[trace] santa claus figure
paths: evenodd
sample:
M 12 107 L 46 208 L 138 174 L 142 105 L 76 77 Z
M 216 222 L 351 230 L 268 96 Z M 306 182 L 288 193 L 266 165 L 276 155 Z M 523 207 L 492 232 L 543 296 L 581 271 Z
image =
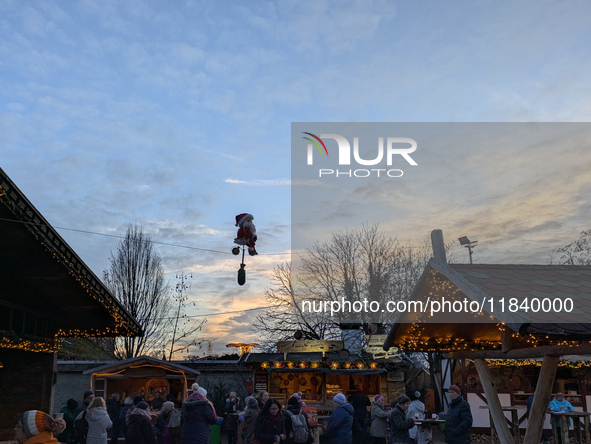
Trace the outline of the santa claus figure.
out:
M 247 245 L 249 254 L 253 256 L 258 254 L 255 249 L 255 245 L 257 238 L 256 232 L 256 228 L 253 222 L 254 217 L 250 214 L 246 213 L 243 213 L 236 216 L 236 226 L 239 227 L 238 231 L 237 236 L 233 242 L 239 245 Z

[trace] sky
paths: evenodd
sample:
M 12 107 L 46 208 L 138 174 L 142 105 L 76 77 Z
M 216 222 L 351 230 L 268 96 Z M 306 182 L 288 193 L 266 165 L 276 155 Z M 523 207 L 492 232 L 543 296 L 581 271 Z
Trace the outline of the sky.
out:
M 310 1 L 254 2 L 139 1 L 0 1 L 0 166 L 99 277 L 118 239 L 98 234 L 123 235 L 128 223 L 139 223 L 154 241 L 181 246 L 156 244 L 172 285 L 178 272 L 193 273 L 189 295 L 195 304 L 191 314 L 208 315 L 207 335 L 214 339 L 214 353 L 226 353 L 225 343 L 257 340 L 251 332 L 257 311 L 239 312 L 260 305 L 273 266 L 290 259 L 292 214 L 291 201 L 291 122 L 589 122 L 591 113 L 591 72 L 589 16 L 591 5 L 584 1 L 475 1 Z M 413 211 L 404 224 L 394 224 L 387 216 L 371 215 L 401 240 L 425 237 L 431 229 L 442 228 L 447 240 L 465 234 L 481 241 L 474 257 L 481 263 L 545 263 L 548 252 L 577 238 L 580 231 L 588 228 L 588 151 L 569 144 L 563 152 L 558 142 L 539 155 L 535 151 L 519 152 L 511 169 L 501 169 L 497 146 L 459 150 L 452 146 L 416 151 L 419 165 L 466 159 L 479 171 L 438 170 L 446 179 L 447 201 L 414 193 L 423 183 L 407 181 Z M 247 284 L 241 287 L 235 282 L 239 261 L 229 253 L 235 233 L 234 217 L 243 212 L 253 213 L 259 237 L 257 258 L 247 258 Z M 497 241 L 509 232 L 513 243 L 509 245 Z M 510 200 L 505 190 L 512 184 L 517 194 Z M 475 188 L 468 178 L 487 179 Z M 343 226 L 356 225 L 359 220 L 346 218 Z M 390 200 L 396 193 L 383 187 Z M 519 254 L 507 255 L 508 247 Z

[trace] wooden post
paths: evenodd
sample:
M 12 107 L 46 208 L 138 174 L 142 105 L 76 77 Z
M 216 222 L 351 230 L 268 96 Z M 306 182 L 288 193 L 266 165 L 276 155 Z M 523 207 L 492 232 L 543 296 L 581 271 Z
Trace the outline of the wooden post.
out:
M 537 385 L 534 394 L 533 401 L 528 420 L 528 423 L 523 444 L 538 444 L 541 440 L 544 420 L 549 404 L 551 396 L 553 384 L 560 357 L 556 355 L 545 355 L 543 360 Z
M 477 371 L 486 396 L 491 416 L 501 444 L 513 444 L 514 442 L 513 437 L 512 437 L 505 417 L 495 388 L 493 385 L 491 373 L 486 363 L 483 359 L 476 359 L 474 362 Z

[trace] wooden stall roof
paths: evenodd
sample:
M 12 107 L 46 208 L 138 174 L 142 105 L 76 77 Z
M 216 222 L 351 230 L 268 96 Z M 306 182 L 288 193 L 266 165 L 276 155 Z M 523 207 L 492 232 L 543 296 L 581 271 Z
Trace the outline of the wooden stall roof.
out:
M 105 374 L 112 373 L 116 373 L 129 368 L 146 367 L 153 366 L 163 368 L 171 372 L 195 375 L 199 375 L 201 371 L 168 361 L 164 361 L 148 356 L 140 356 L 125 360 L 113 362 L 105 365 L 88 370 L 83 372 L 84 375 L 98 373 Z
M 521 337 L 535 338 L 537 345 L 548 345 L 566 341 L 588 341 L 591 337 L 591 323 L 585 321 L 591 317 L 591 266 L 542 265 L 448 264 L 432 257 L 408 300 L 425 300 L 434 294 L 483 303 L 488 315 L 479 322 L 477 317 L 460 315 L 455 322 L 438 322 L 437 315 L 425 321 L 415 315 L 401 314 L 396 320 L 384 345 L 385 349 L 394 345 L 398 346 L 404 350 L 441 351 L 468 349 L 473 344 L 479 349 L 497 349 L 501 346 L 502 332 L 498 325 L 504 324 Z M 520 302 L 526 299 L 559 298 L 573 298 L 575 310 L 582 318 L 582 323 L 572 323 L 572 316 L 560 313 L 524 312 L 511 313 L 507 308 L 509 299 L 516 298 Z M 504 311 L 498 302 L 500 298 L 505 298 Z M 488 309 L 492 299 L 494 308 L 492 316 Z M 525 341 L 515 347 L 529 347 Z
M 0 169 L 0 253 L 0 309 L 18 309 L 34 317 L 46 318 L 50 321 L 42 336 L 46 338 L 60 337 L 113 336 L 134 336 L 143 334 L 140 325 L 109 291 L 10 179 L 4 171 Z M 56 199 L 64 198 L 56 193 Z

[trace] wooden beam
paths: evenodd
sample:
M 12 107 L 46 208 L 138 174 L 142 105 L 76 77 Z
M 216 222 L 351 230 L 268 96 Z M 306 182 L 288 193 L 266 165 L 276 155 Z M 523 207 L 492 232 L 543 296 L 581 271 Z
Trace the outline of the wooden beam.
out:
M 560 357 L 558 356 L 546 355 L 544 357 L 537 384 L 535 389 L 533 401 L 530 412 L 525 436 L 523 444 L 538 444 L 541 440 L 544 421 L 552 393 L 552 388 L 554 381 Z
M 501 336 L 502 352 L 507 352 L 514 348 L 515 341 L 513 336 L 514 332 L 509 327 L 505 326 L 504 330 L 502 332 Z
M 450 359 L 458 359 L 462 358 L 475 359 L 516 359 L 539 358 L 548 355 L 580 355 L 591 354 L 591 343 L 585 342 L 579 345 L 575 346 L 556 345 L 552 346 L 545 346 L 517 349 L 513 349 L 506 352 L 498 350 L 462 351 L 445 353 L 443 358 Z
M 483 359 L 476 359 L 474 362 L 476 368 L 487 399 L 487 401 L 491 416 L 501 444 L 515 444 L 511 434 L 498 397 L 495 387 L 494 387 L 491 374 L 486 363 Z

